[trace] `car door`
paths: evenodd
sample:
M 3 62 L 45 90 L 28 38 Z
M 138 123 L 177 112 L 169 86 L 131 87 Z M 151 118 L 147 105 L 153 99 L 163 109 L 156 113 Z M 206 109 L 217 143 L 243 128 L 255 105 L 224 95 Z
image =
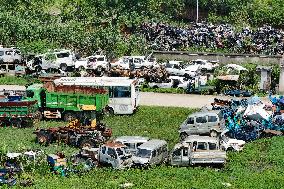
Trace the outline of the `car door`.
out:
M 185 144 L 181 149 L 181 166 L 188 166 L 189 164 L 189 158 L 190 144 Z
M 181 160 L 182 162 L 182 147 L 180 147 L 175 149 L 174 149 L 171 154 L 171 165 L 180 165 L 182 164 Z
M 207 125 L 207 131 L 205 132 L 210 133 L 210 130 L 214 127 L 218 125 L 218 119 L 217 115 L 208 115 L 207 120 L 208 118 L 207 122 L 208 120 Z
M 192 134 L 196 134 L 197 132 L 197 126 L 195 121 L 195 117 L 189 117 L 187 120 L 187 124 L 186 122 L 188 130 L 187 133 L 188 135 Z
M 207 115 L 200 115 L 202 116 L 197 116 L 195 122 L 196 120 L 196 133 L 194 134 L 206 134 L 207 130 L 208 130 L 207 127 Z
M 107 148 L 106 162 L 112 165 L 113 168 L 117 168 L 119 165 L 117 154 L 115 150 L 116 149 L 111 148 Z

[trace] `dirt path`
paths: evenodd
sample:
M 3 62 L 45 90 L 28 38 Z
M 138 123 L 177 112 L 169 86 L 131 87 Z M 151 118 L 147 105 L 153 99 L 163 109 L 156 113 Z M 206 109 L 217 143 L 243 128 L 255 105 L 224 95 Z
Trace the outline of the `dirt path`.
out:
M 232 99 L 234 97 L 222 96 L 204 95 L 184 94 L 173 94 L 161 93 L 145 92 L 141 92 L 140 95 L 140 105 L 157 106 L 162 106 L 179 107 L 183 107 L 200 108 L 204 106 L 209 105 L 214 101 L 214 98 L 228 99 Z M 260 99 L 268 103 L 268 99 L 267 97 L 266 98 L 262 98 Z

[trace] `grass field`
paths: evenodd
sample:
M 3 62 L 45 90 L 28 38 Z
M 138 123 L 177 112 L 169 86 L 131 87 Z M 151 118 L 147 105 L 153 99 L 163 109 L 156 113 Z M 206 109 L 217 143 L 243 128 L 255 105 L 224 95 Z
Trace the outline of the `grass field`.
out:
M 148 170 L 133 169 L 120 171 L 107 168 L 95 169 L 90 172 L 83 175 L 70 174 L 67 178 L 53 175 L 44 167 L 39 170 L 33 170 L 27 173 L 35 179 L 35 185 L 31 188 L 58 188 L 62 189 L 89 188 L 120 188 L 120 184 L 128 182 L 135 184 L 132 188 L 173 188 L 177 189 L 182 188 L 238 188 L 242 189 L 253 188 L 284 188 L 284 138 L 263 139 L 247 144 L 243 152 L 239 153 L 230 153 L 228 161 L 225 167 L 221 169 L 202 167 L 173 167 L 165 165 L 154 167 Z M 142 106 L 134 116 L 117 116 L 106 118 L 105 121 L 109 126 L 113 128 L 114 136 L 127 135 L 140 135 L 163 139 L 168 141 L 170 148 L 178 141 L 178 136 L 177 129 L 181 123 L 192 110 L 184 108 L 143 107 Z M 38 148 L 42 147 L 34 142 L 33 128 L 24 129 L 6 128 L 2 128 L 0 134 L 0 144 L 2 153 L 19 149 Z M 69 155 L 79 150 L 77 149 L 62 145 L 54 144 L 48 147 L 44 147 L 45 153 L 53 153 L 59 151 L 63 151 Z M 63 126 L 65 122 L 42 122 L 40 127 Z M 231 183 L 230 187 L 224 185 L 224 183 Z

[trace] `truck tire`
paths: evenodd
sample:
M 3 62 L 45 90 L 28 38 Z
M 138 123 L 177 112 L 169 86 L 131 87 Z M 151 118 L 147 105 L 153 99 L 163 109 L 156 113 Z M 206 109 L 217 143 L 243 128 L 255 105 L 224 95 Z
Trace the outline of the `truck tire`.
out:
M 41 121 L 43 118 L 42 111 L 41 113 L 38 109 L 34 114 L 34 122 L 36 122 L 36 123 Z
M 80 148 L 89 147 L 90 148 L 95 147 L 95 144 L 92 140 L 88 139 L 84 139 L 80 142 L 79 146 Z
M 39 143 L 41 145 L 45 145 L 46 146 L 50 143 L 49 138 L 50 137 L 46 134 L 39 134 L 37 137 L 37 143 Z
M 106 117 L 110 117 L 114 115 L 114 110 L 112 108 L 108 107 L 109 108 L 105 108 L 104 111 L 105 112 L 103 112 Z
M 66 112 L 63 117 L 63 120 L 67 122 L 73 121 L 73 120 L 77 119 L 77 117 L 75 113 L 70 112 Z
M 11 122 L 11 126 L 14 127 L 21 128 L 22 126 L 22 121 L 19 119 L 12 119 Z
M 66 71 L 67 69 L 67 64 L 65 63 L 61 63 L 60 66 L 60 68 L 62 71 Z

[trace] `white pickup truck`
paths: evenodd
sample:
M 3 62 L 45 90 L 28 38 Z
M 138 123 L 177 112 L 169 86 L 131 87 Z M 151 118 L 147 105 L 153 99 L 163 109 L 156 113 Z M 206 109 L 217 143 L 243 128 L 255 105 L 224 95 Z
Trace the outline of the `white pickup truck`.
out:
M 170 163 L 171 165 L 180 166 L 188 166 L 198 164 L 225 164 L 226 160 L 226 152 L 221 149 L 218 139 L 214 137 L 204 136 L 195 135 L 191 135 L 178 144 L 176 144 L 171 154 L 170 155 Z

